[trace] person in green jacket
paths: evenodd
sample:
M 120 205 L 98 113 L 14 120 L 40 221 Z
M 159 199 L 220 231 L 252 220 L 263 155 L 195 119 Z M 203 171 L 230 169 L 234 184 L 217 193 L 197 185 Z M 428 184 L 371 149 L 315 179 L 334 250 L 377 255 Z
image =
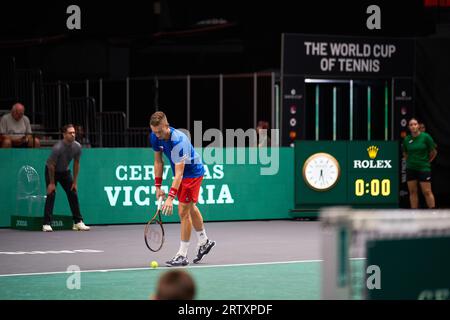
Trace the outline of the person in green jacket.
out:
M 418 186 L 418 181 L 426 201 L 428 208 L 435 208 L 435 201 L 431 186 L 431 163 L 435 158 L 437 154 L 436 145 L 431 136 L 427 133 L 420 130 L 419 123 L 416 118 L 410 118 L 408 125 L 411 134 L 405 137 L 403 141 L 403 154 L 406 161 L 406 168 L 407 182 L 409 193 L 410 204 L 411 208 L 415 209 L 419 207 Z

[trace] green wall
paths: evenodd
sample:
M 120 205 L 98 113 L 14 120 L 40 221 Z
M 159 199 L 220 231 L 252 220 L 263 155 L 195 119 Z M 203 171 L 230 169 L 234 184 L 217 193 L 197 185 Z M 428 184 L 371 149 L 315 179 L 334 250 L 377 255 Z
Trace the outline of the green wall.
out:
M 124 149 L 120 148 L 110 149 L 84 149 L 80 164 L 80 172 L 78 186 L 81 211 L 86 224 L 104 224 L 141 223 L 146 222 L 155 209 L 155 203 L 153 173 L 153 153 L 151 149 L 143 148 Z M 294 150 L 290 148 L 279 148 L 279 158 L 279 169 L 276 175 L 261 175 L 261 169 L 269 167 L 259 156 L 257 149 L 236 149 L 245 152 L 246 164 L 206 165 L 207 170 L 202 185 L 202 196 L 198 204 L 205 221 L 275 219 L 289 218 L 288 212 L 294 205 L 294 176 L 293 172 Z M 27 183 L 27 175 L 18 176 L 20 169 L 25 165 L 35 168 L 41 179 L 40 193 L 45 194 L 44 166 L 51 149 L 0 149 L 0 176 L 2 181 L 0 188 L 1 199 L 0 206 L 0 227 L 10 227 L 10 216 L 14 214 L 36 216 L 43 216 L 43 202 L 35 201 L 17 200 L 17 196 L 24 193 L 31 185 Z M 70 215 L 70 211 L 64 190 L 58 185 L 54 214 Z M 170 188 L 172 173 L 167 159 L 165 159 L 165 178 L 162 185 Z M 218 149 L 217 153 L 222 153 L 224 160 L 234 149 Z M 173 216 L 165 218 L 167 222 L 179 221 L 176 212 Z M 255 164 L 250 164 L 249 151 L 256 155 Z M 18 193 L 18 181 L 25 181 L 25 187 Z M 233 163 L 237 162 L 236 152 Z

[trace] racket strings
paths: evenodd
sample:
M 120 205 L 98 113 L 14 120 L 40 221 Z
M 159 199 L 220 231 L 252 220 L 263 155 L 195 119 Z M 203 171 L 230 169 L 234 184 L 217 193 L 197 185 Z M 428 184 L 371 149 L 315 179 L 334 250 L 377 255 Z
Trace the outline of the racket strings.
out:
M 147 245 L 148 248 L 152 251 L 156 251 L 160 250 L 164 241 L 164 230 L 162 224 L 159 220 L 155 218 L 148 224 L 147 225 L 145 231 L 145 241 Z
M 155 246 L 159 245 L 161 243 L 163 235 L 162 232 L 159 222 L 153 222 L 149 227 L 147 236 L 150 242 L 154 244 L 155 244 Z

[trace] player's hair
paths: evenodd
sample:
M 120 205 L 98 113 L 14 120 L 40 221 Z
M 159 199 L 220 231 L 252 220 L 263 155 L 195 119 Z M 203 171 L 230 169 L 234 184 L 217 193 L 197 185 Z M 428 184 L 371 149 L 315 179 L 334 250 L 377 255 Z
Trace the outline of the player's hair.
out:
M 157 126 L 161 124 L 166 124 L 168 125 L 167 117 L 166 116 L 163 112 L 159 111 L 158 111 L 154 113 L 153 113 L 150 119 L 150 125 L 153 126 Z
M 68 128 L 72 127 L 74 128 L 76 127 L 72 124 L 66 124 L 66 125 L 62 127 L 61 131 L 63 132 L 61 133 L 66 133 L 68 129 Z
M 415 117 L 411 117 L 408 121 L 408 126 L 410 122 L 414 120 L 417 121 L 418 125 L 419 124 L 422 122 L 418 120 L 419 119 Z
M 156 293 L 155 298 L 159 300 L 193 300 L 195 295 L 195 283 L 190 274 L 184 271 L 180 270 L 173 270 L 165 273 L 159 279 Z
M 23 104 L 24 103 L 22 103 L 18 101 L 19 102 L 14 103 L 14 104 L 11 109 L 11 111 L 16 111 L 18 106 L 20 105 L 24 108 L 25 108 Z

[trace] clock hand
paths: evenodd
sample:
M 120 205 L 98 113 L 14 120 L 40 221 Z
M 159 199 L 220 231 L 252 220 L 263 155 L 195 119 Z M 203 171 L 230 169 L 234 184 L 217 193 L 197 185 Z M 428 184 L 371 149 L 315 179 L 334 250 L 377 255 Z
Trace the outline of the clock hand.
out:
M 319 179 L 320 180 L 322 185 L 324 185 L 324 179 L 323 181 L 324 177 L 323 179 L 322 169 L 321 172 Z

